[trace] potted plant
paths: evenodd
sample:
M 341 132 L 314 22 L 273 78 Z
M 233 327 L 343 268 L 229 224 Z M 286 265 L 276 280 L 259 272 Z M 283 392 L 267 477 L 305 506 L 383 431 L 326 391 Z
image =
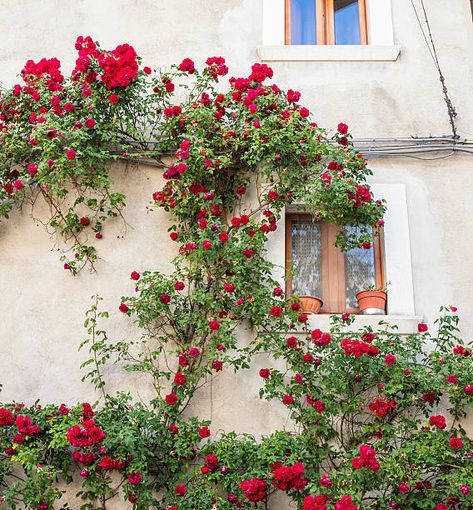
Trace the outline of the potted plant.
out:
M 321 298 L 314 296 L 299 296 L 304 313 L 310 313 L 317 314 L 320 310 L 323 305 L 323 302 Z
M 386 286 L 382 288 L 377 288 L 374 286 L 369 286 L 366 290 L 362 290 L 356 294 L 359 309 L 361 314 L 370 315 L 385 315 L 386 313 L 387 290 Z

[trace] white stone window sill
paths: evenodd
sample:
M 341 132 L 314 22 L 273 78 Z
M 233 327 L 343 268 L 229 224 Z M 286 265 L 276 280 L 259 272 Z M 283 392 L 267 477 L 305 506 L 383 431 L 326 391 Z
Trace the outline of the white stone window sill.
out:
M 396 333 L 406 336 L 417 332 L 417 325 L 422 322 L 422 317 L 413 315 L 354 315 L 354 322 L 345 330 L 349 331 L 356 331 L 370 325 L 374 331 L 382 330 L 387 328 L 386 324 L 378 325 L 381 321 L 397 328 Z M 310 329 L 320 329 L 325 332 L 329 331 L 331 323 L 331 315 L 327 314 L 309 314 L 309 320 L 308 322 Z
M 396 61 L 400 53 L 400 46 L 396 45 L 388 46 L 359 45 L 281 45 L 279 46 L 259 46 L 256 51 L 259 58 L 262 62 L 293 61 L 309 62 L 312 61 L 377 61 Z

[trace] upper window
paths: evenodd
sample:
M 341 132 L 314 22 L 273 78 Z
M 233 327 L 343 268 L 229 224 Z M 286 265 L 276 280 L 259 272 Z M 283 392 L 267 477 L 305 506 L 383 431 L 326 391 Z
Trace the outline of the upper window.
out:
M 289 45 L 325 45 L 361 45 L 367 44 L 367 29 L 365 0 L 285 0 L 285 43 Z
M 335 246 L 335 242 L 338 229 L 336 225 L 317 222 L 308 214 L 286 214 L 286 269 L 287 273 L 286 286 L 287 295 L 293 293 L 303 296 L 311 296 L 321 298 L 323 302 L 322 313 L 328 313 L 357 312 L 357 293 L 371 286 L 378 288 L 384 287 L 384 269 L 383 264 L 382 241 L 380 237 L 376 235 L 374 245 L 368 249 L 359 248 L 343 253 Z

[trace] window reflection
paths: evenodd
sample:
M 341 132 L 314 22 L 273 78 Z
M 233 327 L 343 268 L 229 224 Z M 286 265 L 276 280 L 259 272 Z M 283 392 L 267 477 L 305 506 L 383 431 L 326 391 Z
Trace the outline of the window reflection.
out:
M 335 35 L 335 44 L 340 45 L 360 45 L 360 33 L 359 10 L 358 0 L 334 0 L 334 13 Z
M 313 222 L 311 219 L 303 220 L 295 220 L 292 224 L 292 251 L 291 255 L 292 261 L 292 291 L 296 294 L 322 297 L 322 247 L 321 224 Z
M 290 32 L 291 36 L 291 44 L 298 45 L 311 45 L 316 44 L 316 0 L 291 0 L 290 22 L 291 26 Z
M 358 308 L 356 294 L 362 290 L 366 290 L 368 286 L 372 286 L 376 284 L 375 270 L 374 250 L 372 246 L 370 249 L 358 248 L 349 251 L 345 253 L 345 278 L 346 308 Z M 356 231 L 356 227 L 347 227 L 347 230 L 354 232 Z

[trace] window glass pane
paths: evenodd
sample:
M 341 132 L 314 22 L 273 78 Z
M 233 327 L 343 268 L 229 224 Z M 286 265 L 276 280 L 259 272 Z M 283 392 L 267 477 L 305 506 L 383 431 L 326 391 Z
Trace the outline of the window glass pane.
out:
M 359 8 L 358 0 L 334 0 L 334 12 L 335 34 L 335 44 L 342 45 L 360 45 L 360 39 Z
M 370 286 L 374 286 L 376 282 L 375 277 L 374 250 L 372 246 L 370 249 L 358 248 L 349 251 L 345 253 L 345 275 L 346 305 L 347 308 L 357 308 L 356 294 Z M 347 227 L 347 230 L 353 231 L 357 229 L 354 227 Z
M 290 22 L 291 26 L 290 30 L 291 36 L 291 44 L 298 45 L 311 45 L 316 44 L 316 15 L 315 4 L 316 0 L 291 0 Z
M 293 221 L 292 226 L 292 290 L 294 294 L 322 297 L 322 258 L 321 225 L 312 221 L 311 219 L 301 219 Z

